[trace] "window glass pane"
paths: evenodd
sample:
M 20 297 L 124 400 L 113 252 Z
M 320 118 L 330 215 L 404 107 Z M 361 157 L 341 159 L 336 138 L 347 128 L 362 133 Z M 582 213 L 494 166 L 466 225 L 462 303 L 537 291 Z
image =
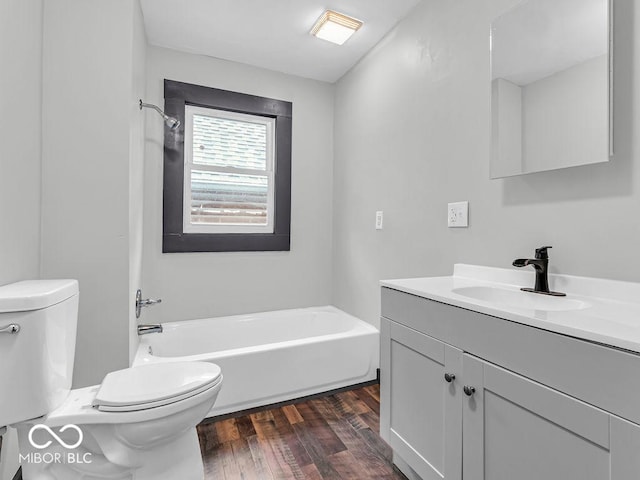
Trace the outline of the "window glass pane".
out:
M 267 166 L 267 128 L 265 124 L 194 114 L 193 119 L 193 163 L 207 165 L 223 167 L 232 167 L 245 169 L 266 170 Z
M 191 175 L 191 223 L 203 225 L 267 225 L 268 181 L 268 176 L 227 174 L 225 173 L 207 172 L 192 170 Z

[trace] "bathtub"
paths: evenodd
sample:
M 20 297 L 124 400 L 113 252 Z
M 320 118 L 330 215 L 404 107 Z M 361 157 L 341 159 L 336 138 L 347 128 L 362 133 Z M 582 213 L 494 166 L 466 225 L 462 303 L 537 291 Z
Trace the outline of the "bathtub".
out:
M 332 306 L 325 306 L 251 314 L 163 323 L 163 333 L 155 333 L 141 336 L 133 366 L 164 362 L 189 361 L 206 361 L 220 365 L 224 378 L 222 388 L 215 405 L 207 417 L 220 415 L 293 399 L 375 379 L 379 362 L 379 331 L 372 326 Z

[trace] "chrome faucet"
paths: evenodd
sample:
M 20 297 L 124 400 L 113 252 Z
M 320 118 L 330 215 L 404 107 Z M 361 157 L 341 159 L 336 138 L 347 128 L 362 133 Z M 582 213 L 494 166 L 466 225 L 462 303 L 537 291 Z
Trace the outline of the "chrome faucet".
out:
M 163 328 L 161 324 L 151 324 L 147 325 L 138 325 L 137 330 L 138 335 L 143 335 L 153 333 L 161 333 L 163 332 Z
M 554 296 L 566 296 L 565 293 L 550 291 L 548 281 L 548 265 L 549 259 L 547 249 L 552 248 L 551 246 L 543 246 L 535 250 L 535 259 L 517 259 L 513 261 L 512 265 L 516 267 L 533 266 L 535 270 L 536 275 L 534 288 L 521 288 L 522 291 L 530 292 Z

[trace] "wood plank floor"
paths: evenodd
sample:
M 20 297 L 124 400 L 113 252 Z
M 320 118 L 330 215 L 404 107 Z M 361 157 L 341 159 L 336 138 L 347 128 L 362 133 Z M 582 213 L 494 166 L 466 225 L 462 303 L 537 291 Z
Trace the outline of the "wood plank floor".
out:
M 366 480 L 400 480 L 405 478 L 391 463 L 391 450 L 378 435 L 379 427 L 379 385 L 373 385 L 231 419 L 200 425 L 198 430 L 205 471 L 205 480 L 336 480 L 343 479 Z

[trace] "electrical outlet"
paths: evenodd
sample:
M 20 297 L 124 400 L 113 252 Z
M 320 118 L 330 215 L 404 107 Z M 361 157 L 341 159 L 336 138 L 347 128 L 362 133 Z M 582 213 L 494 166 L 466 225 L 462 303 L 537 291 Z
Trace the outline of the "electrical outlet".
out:
M 382 230 L 383 228 L 383 211 L 376 211 L 375 224 L 375 229 L 378 230 Z
M 449 203 L 448 206 L 448 227 L 468 227 L 468 200 L 463 202 Z

